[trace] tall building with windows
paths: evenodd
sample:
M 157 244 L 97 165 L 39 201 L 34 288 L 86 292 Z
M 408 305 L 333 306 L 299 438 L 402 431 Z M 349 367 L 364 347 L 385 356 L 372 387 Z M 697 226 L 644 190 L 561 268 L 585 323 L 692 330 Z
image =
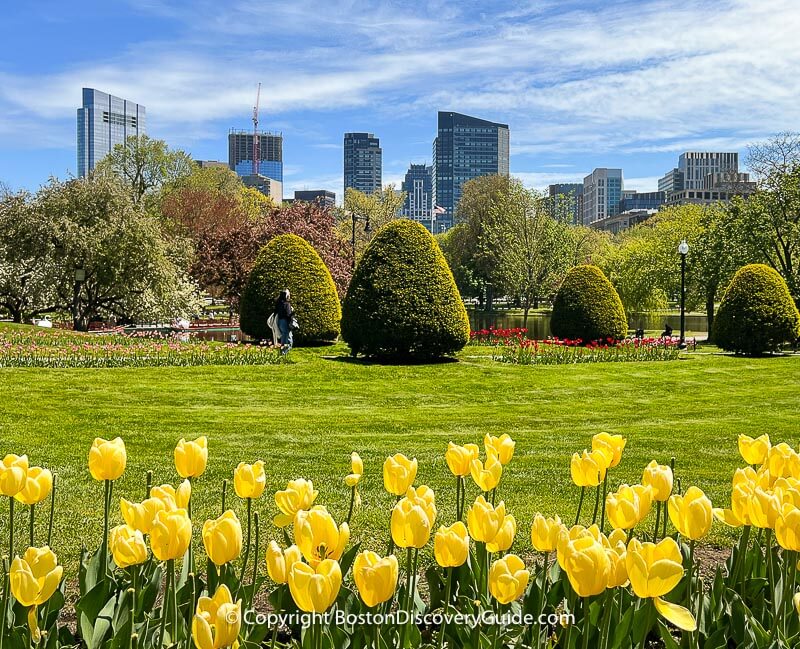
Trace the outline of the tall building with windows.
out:
M 509 128 L 507 124 L 501 124 L 453 112 L 439 111 L 437 135 L 433 143 L 433 205 L 443 208 L 443 212 L 440 216 L 440 226 L 443 231 L 452 226 L 456 208 L 460 199 L 464 183 L 474 178 L 487 175 L 509 175 Z
M 548 195 L 550 199 L 554 216 L 565 210 L 571 214 L 573 225 L 582 224 L 582 210 L 583 190 L 584 188 L 582 183 L 557 183 L 548 186 Z
M 437 231 L 433 224 L 434 215 L 433 211 L 432 194 L 433 188 L 432 167 L 424 164 L 411 164 L 401 185 L 401 189 L 406 195 L 402 211 L 403 216 L 420 222 L 433 232 Z
M 382 189 L 382 152 L 379 139 L 373 133 L 359 132 L 344 133 L 344 189 L 352 188 L 369 195 Z
M 673 192 L 678 191 L 682 191 L 684 188 L 684 174 L 679 168 L 674 168 L 666 173 L 658 182 L 658 191 L 664 192 L 667 197 Z
M 258 137 L 259 156 L 258 175 L 264 176 L 280 183 L 283 183 L 283 157 L 282 152 L 283 138 L 281 133 L 259 132 Z M 230 129 L 228 136 L 228 167 L 242 177 L 253 175 L 254 135 L 252 131 Z
M 684 180 L 683 185 L 680 189 L 690 190 L 703 189 L 707 175 L 720 172 L 738 172 L 739 164 L 738 152 L 684 152 L 679 157 L 678 168 L 682 174 Z
M 585 177 L 583 185 L 583 225 L 591 226 L 604 219 L 618 214 L 624 186 L 622 169 L 596 168 L 593 172 Z
M 666 201 L 666 196 L 663 191 L 651 192 L 644 192 L 630 191 L 624 190 L 622 200 L 621 198 L 618 212 L 621 213 L 634 210 L 659 210 Z
M 105 157 L 110 153 L 117 144 L 124 144 L 128 137 L 145 135 L 145 106 L 90 88 L 82 88 L 82 106 L 77 111 L 77 173 L 79 177 L 86 176 Z

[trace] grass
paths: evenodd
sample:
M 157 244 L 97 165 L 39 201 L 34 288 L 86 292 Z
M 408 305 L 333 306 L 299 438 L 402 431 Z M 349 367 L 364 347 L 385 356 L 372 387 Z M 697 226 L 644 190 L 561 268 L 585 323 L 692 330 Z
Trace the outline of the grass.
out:
M 800 411 L 797 407 L 800 356 L 747 359 L 697 351 L 679 361 L 561 366 L 515 366 L 494 362 L 480 348 L 466 347 L 458 362 L 411 366 L 388 366 L 349 361 L 343 346 L 292 351 L 293 364 L 280 366 L 46 370 L 42 369 L 0 369 L 0 453 L 28 453 L 31 463 L 50 467 L 59 477 L 54 548 L 73 575 L 81 545 L 97 547 L 102 527 L 102 486 L 91 480 L 85 462 L 92 438 L 122 436 L 128 447 L 128 469 L 115 488 L 115 498 L 143 499 L 146 470 L 154 470 L 154 483 L 178 482 L 171 458 L 178 438 L 209 435 L 210 457 L 207 473 L 195 483 L 196 537 L 202 520 L 219 514 L 221 485 L 239 461 L 266 460 L 267 492 L 254 508 L 262 514 L 263 538 L 280 538 L 270 521 L 276 512 L 272 493 L 297 476 L 311 478 L 320 492 L 318 502 L 327 505 L 338 521 L 346 516 L 349 494 L 341 479 L 349 472 L 349 453 L 356 449 L 364 459 L 363 506 L 354 516 L 352 536 L 374 550 L 385 551 L 392 498 L 383 491 L 381 467 L 386 456 L 399 451 L 420 459 L 418 482 L 436 490 L 441 522 L 450 523 L 454 515 L 454 487 L 443 456 L 448 442 L 480 442 L 485 433 L 508 433 L 517 440 L 517 453 L 505 473 L 498 493 L 520 522 L 516 551 L 528 552 L 530 521 L 534 513 L 559 514 L 571 524 L 579 492 L 569 479 L 570 454 L 587 446 L 595 432 L 623 433 L 629 440 L 620 466 L 611 473 L 612 484 L 638 481 L 648 460 L 676 458 L 676 474 L 685 488 L 694 483 L 706 491 L 716 505 L 728 505 L 731 474 L 742 463 L 737 452 L 736 435 L 765 433 L 796 448 L 800 431 Z M 18 553 L 26 535 L 26 513 L 18 514 Z M 710 541 L 727 544 L 729 533 L 716 523 Z M 242 517 L 245 509 L 229 489 L 229 501 Z M 45 514 L 39 513 L 38 542 L 42 542 Z M 6 515 L 2 515 L 1 538 L 6 538 Z M 112 523 L 122 521 L 117 508 Z

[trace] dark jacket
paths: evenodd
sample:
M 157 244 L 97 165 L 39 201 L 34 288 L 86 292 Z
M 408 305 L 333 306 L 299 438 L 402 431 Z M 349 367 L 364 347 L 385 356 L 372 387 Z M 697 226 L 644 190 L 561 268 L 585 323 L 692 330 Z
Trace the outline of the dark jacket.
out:
M 276 301 L 275 309 L 275 313 L 278 319 L 281 320 L 291 321 L 294 314 L 294 310 L 289 301 L 280 299 Z

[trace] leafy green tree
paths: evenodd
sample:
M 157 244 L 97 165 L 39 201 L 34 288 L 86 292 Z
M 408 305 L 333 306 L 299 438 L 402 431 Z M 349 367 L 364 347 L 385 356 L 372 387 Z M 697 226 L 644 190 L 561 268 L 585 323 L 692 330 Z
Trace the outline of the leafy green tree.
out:
M 468 246 L 468 226 L 464 223 L 459 223 L 445 232 L 435 236 L 452 272 L 461 296 L 474 298 L 479 296 L 481 289 L 480 281 L 476 277 L 470 264 L 470 250 Z
M 390 184 L 381 190 L 369 195 L 352 188 L 346 188 L 343 209 L 336 210 L 337 231 L 342 240 L 350 242 L 352 252 L 352 241 L 355 236 L 355 256 L 356 262 L 378 230 L 390 221 L 400 218 L 400 213 L 405 200 L 406 193 L 395 191 L 394 184 Z M 354 213 L 358 217 L 353 228 L 353 217 Z M 368 219 L 369 229 L 365 227 Z

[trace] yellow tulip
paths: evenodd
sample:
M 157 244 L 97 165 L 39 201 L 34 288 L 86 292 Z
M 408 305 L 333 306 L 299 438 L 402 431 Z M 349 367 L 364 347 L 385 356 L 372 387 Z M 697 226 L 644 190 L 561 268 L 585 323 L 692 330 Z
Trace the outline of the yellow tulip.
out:
M 429 539 L 432 527 L 429 515 L 418 500 L 405 497 L 398 502 L 393 509 L 390 522 L 392 538 L 395 544 L 401 548 L 421 548 L 425 546 Z
M 648 515 L 652 507 L 653 491 L 650 486 L 637 484 L 631 487 L 638 497 L 639 503 L 639 517 L 637 523 L 645 519 Z
M 165 561 L 179 559 L 185 554 L 190 544 L 192 531 L 192 524 L 185 509 L 177 509 L 169 511 L 163 510 L 158 512 L 153 526 L 150 533 L 150 543 L 153 554 L 160 561 Z
M 488 579 L 490 594 L 501 604 L 507 604 L 520 598 L 526 590 L 530 575 L 523 562 L 519 557 L 513 554 L 509 554 L 493 562 L 489 571 Z
M 167 510 L 180 509 L 187 509 L 191 496 L 191 482 L 186 478 L 176 489 L 171 485 L 165 484 L 151 488 L 150 497 L 159 499 L 163 502 Z
M 221 566 L 239 557 L 242 549 L 243 539 L 241 524 L 235 513 L 229 509 L 216 519 L 205 520 L 202 530 L 202 537 L 205 549 L 208 556 L 216 566 Z
M 560 517 L 547 518 L 537 513 L 534 518 L 531 531 L 531 541 L 533 546 L 537 551 L 547 553 L 556 551 L 559 534 L 563 526 Z
M 571 459 L 570 468 L 572 480 L 578 487 L 596 487 L 604 480 L 611 458 L 610 454 L 604 449 L 600 448 L 590 452 L 585 449 L 582 454 L 574 453 Z
M 34 505 L 43 501 L 50 493 L 52 489 L 53 479 L 52 474 L 48 469 L 39 467 L 30 467 L 28 470 L 25 485 L 21 491 L 14 496 L 20 502 L 26 505 Z
M 437 514 L 437 509 L 435 503 L 435 495 L 432 489 L 424 485 L 422 485 L 416 488 L 410 487 L 406 494 L 406 498 L 418 504 L 425 511 L 432 530 Z
M 623 483 L 617 492 L 611 492 L 607 494 L 606 503 L 606 511 L 608 519 L 613 527 L 625 530 L 633 529 L 643 517 L 640 514 L 641 507 L 645 503 L 641 503 L 639 493 L 632 487 Z
M 496 507 L 492 506 L 482 495 L 476 499 L 474 503 L 469 509 L 467 515 L 467 521 L 470 537 L 476 541 L 487 543 L 492 541 L 498 533 L 505 520 L 506 514 L 505 502 L 501 501 Z
M 560 529 L 557 542 L 557 560 L 562 570 L 566 571 L 566 558 L 572 550 L 574 543 L 580 539 L 586 537 L 590 537 L 599 542 L 600 542 L 603 536 L 596 524 L 588 528 L 581 525 L 575 525 L 570 528 L 564 526 Z
M 399 453 L 387 458 L 383 466 L 383 475 L 385 488 L 388 492 L 397 496 L 403 496 L 408 490 L 413 483 L 416 477 L 418 465 L 416 458 L 410 460 L 404 455 Z
M 126 467 L 127 459 L 126 447 L 121 437 L 117 437 L 111 441 L 96 437 L 89 451 L 88 464 L 91 475 L 96 481 L 115 480 L 122 476 Z
M 796 507 L 800 507 L 800 481 L 795 478 L 779 478 L 774 482 L 773 491 L 778 497 L 782 505 L 786 504 L 790 504 Z
M 501 477 L 503 466 L 498 457 L 493 453 L 488 453 L 485 463 L 478 459 L 473 459 L 470 464 L 470 473 L 476 485 L 484 492 L 488 492 L 497 487 Z
M 643 472 L 642 483 L 645 486 L 650 486 L 652 490 L 652 495 L 653 499 L 659 502 L 664 502 L 668 500 L 672 492 L 673 486 L 673 473 L 670 467 L 666 465 L 660 465 L 653 459 L 647 466 Z
M 244 499 L 255 499 L 260 498 L 264 491 L 266 483 L 266 478 L 264 468 L 264 462 L 260 460 L 253 464 L 239 463 L 234 472 L 234 488 L 238 497 Z
M 180 439 L 174 450 L 174 459 L 177 472 L 183 478 L 195 478 L 200 476 L 205 472 L 208 458 L 207 436 L 201 436 L 194 440 L 187 441 L 183 438 Z
M 466 562 L 469 552 L 469 538 L 466 527 L 460 520 L 448 527 L 440 526 L 434 537 L 434 555 L 438 564 L 443 567 L 458 567 L 462 565 Z
M 63 574 L 63 568 L 58 565 L 57 557 L 47 545 L 40 548 L 32 547 L 28 548 L 21 558 L 15 557 L 10 567 L 9 577 L 11 593 L 22 607 L 29 607 L 28 619 L 32 640 L 37 643 L 42 638 L 37 622 L 37 606 L 44 604 L 50 599 L 59 585 Z
M 609 561 L 609 568 L 607 584 L 607 588 L 623 587 L 627 585 L 628 579 L 626 564 L 626 559 L 627 551 L 626 540 L 627 534 L 622 530 L 614 530 L 608 538 L 609 547 L 605 548 Z
M 475 444 L 467 444 L 463 446 L 456 445 L 451 441 L 448 445 L 448 449 L 445 455 L 446 461 L 450 470 L 455 476 L 464 477 L 470 473 L 470 466 L 471 462 L 479 457 L 479 447 Z
M 760 465 L 764 463 L 771 446 L 770 439 L 768 434 L 764 434 L 757 438 L 753 438 L 743 434 L 738 435 L 738 447 L 741 455 L 747 464 L 754 465 Z
M 363 462 L 359 455 L 355 452 L 351 452 L 351 473 L 345 477 L 345 482 L 348 487 L 354 487 L 359 483 L 363 474 Z
M 780 513 L 781 504 L 777 495 L 770 491 L 766 491 L 760 487 L 756 487 L 748 501 L 748 512 L 750 520 L 750 524 L 758 528 L 771 529 L 775 528 L 775 523 Z
M 296 544 L 305 558 L 313 567 L 326 559 L 340 560 L 350 536 L 349 526 L 345 521 L 337 527 L 335 521 L 324 506 L 318 505 L 307 511 L 302 510 L 297 513 L 294 524 L 294 535 Z
M 588 533 L 578 538 L 568 545 L 564 557 L 564 563 L 568 578 L 573 589 L 580 597 L 587 597 L 599 594 L 605 590 L 609 581 L 609 574 L 611 567 L 610 559 L 603 544 Z
M 337 561 L 329 559 L 320 562 L 315 568 L 299 561 L 290 568 L 288 581 L 291 594 L 297 606 L 302 610 L 309 613 L 323 613 L 328 610 L 337 598 L 341 586 L 342 576 L 341 569 Z
M 494 538 L 486 543 L 486 548 L 488 552 L 493 553 L 504 552 L 508 551 L 513 543 L 517 530 L 516 521 L 513 515 L 507 514 L 497 533 Z
M 301 552 L 297 545 L 292 545 L 283 551 L 275 541 L 271 541 L 268 546 L 266 556 L 267 567 L 269 576 L 275 583 L 282 584 L 287 582 L 289 572 L 294 563 L 302 561 L 303 557 Z
M 155 522 L 156 514 L 160 511 L 167 509 L 167 505 L 162 499 L 151 497 L 139 503 L 133 503 L 128 501 L 124 498 L 120 500 L 120 508 L 123 518 L 128 526 L 145 534 L 149 534 Z M 177 509 L 174 506 L 169 509 Z
M 389 600 L 396 591 L 399 569 L 397 558 L 393 555 L 382 558 L 374 552 L 364 551 L 357 555 L 353 564 L 353 577 L 362 601 L 369 607 L 374 607 Z
M 287 526 L 293 522 L 296 515 L 299 511 L 310 509 L 317 497 L 318 491 L 314 489 L 312 481 L 303 479 L 290 480 L 285 491 L 275 492 L 275 501 L 277 506 L 281 513 L 274 518 L 274 523 L 277 527 L 282 528 Z
M 663 600 L 662 597 L 672 591 L 682 579 L 684 571 L 680 550 L 674 539 L 667 537 L 657 544 L 649 543 L 641 543 L 636 539 L 632 539 L 628 546 L 626 557 L 626 567 L 633 591 L 639 598 L 653 598 L 656 608 L 661 615 L 676 626 L 687 631 L 694 631 L 697 623 L 690 612 L 685 608 Z
M 766 463 L 769 472 L 773 479 L 781 477 L 798 477 L 800 474 L 800 457 L 786 442 L 782 442 L 777 445 L 770 448 L 767 454 Z
M 606 432 L 601 432 L 593 436 L 592 441 L 592 450 L 605 449 L 610 456 L 609 468 L 616 467 L 621 460 L 622 453 L 626 444 L 626 438 L 618 434 L 612 435 Z
M 749 503 L 758 480 L 758 474 L 750 467 L 735 470 L 732 482 L 731 509 L 713 508 L 713 513 L 716 518 L 727 525 L 734 527 L 739 527 L 743 525 L 750 525 Z
M 228 588 L 223 584 L 218 587 L 212 599 L 204 595 L 199 598 L 192 624 L 192 636 L 197 649 L 221 649 L 238 646 L 238 637 L 240 632 L 242 619 L 241 608 L 242 603 L 239 599 L 235 604 Z
M 779 545 L 786 550 L 800 552 L 800 509 L 790 504 L 785 504 L 775 523 L 775 537 Z
M 139 565 L 147 560 L 147 549 L 142 532 L 128 525 L 121 525 L 112 529 L 109 534 L 109 544 L 114 560 L 118 567 L 123 569 L 135 565 Z
M 675 494 L 668 500 L 668 509 L 670 518 L 674 526 L 682 536 L 691 540 L 698 540 L 707 535 L 710 530 L 713 518 L 712 511 L 712 504 L 704 492 L 695 486 L 691 486 L 684 495 Z
M 515 450 L 515 441 L 507 434 L 503 434 L 499 437 L 486 434 L 484 437 L 484 445 L 487 455 L 495 454 L 502 465 L 508 464 L 512 458 Z

